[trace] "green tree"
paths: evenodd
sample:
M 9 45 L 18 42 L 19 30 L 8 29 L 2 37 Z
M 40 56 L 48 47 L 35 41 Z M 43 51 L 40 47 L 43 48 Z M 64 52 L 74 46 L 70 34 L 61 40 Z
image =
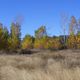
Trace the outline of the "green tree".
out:
M 39 39 L 43 37 L 43 36 L 47 36 L 46 27 L 44 26 L 42 26 L 36 30 L 35 33 L 35 37 Z
M 20 46 L 21 39 L 20 36 L 21 35 L 20 28 L 21 26 L 17 23 L 12 23 L 11 26 L 11 32 L 8 40 L 9 48 L 12 49 L 16 49 L 20 48 L 21 44 Z
M 3 49 L 3 37 L 4 39 L 3 32 L 3 26 L 0 22 L 0 49 Z
M 3 24 L 0 23 L 0 49 L 7 49 L 8 47 L 8 37 L 9 35 L 8 30 L 5 26 L 3 29 Z
M 4 49 L 8 49 L 8 43 L 9 33 L 7 27 L 4 27 L 3 32 L 3 41 Z
M 42 26 L 36 30 L 35 33 L 35 37 L 34 48 L 48 48 L 44 46 L 46 46 L 47 36 L 46 27 L 44 26 Z

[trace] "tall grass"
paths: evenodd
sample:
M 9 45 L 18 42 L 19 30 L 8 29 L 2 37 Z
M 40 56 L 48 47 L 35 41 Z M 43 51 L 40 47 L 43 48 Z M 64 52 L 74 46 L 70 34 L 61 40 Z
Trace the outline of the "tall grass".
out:
M 80 65 L 80 58 L 79 60 L 80 55 L 75 52 L 75 53 L 70 52 L 72 51 L 60 51 L 62 52 L 58 51 L 60 52 L 47 52 L 35 54 L 29 56 L 25 55 L 12 55 L 14 56 L 8 55 L 1 55 L 0 58 L 0 80 L 80 80 L 80 68 L 79 63 Z

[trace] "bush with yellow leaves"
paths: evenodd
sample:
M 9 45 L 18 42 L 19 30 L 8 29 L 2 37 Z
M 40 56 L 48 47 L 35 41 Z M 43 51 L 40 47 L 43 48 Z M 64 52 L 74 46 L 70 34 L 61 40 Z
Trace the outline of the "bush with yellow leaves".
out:
M 60 49 L 61 47 L 60 39 L 57 37 L 55 38 L 51 38 L 48 43 L 50 49 Z
M 52 38 L 48 37 L 44 37 L 40 39 L 36 39 L 34 44 L 34 48 L 47 49 L 60 49 L 61 47 L 60 39 L 58 38 Z
M 34 44 L 34 48 L 44 49 L 48 49 L 48 37 L 47 36 L 43 36 L 43 37 L 39 39 L 37 37 L 35 40 Z
M 76 44 L 78 49 L 80 49 L 80 34 L 77 34 L 76 39 Z
M 33 40 L 31 36 L 30 35 L 26 35 L 22 42 L 22 49 L 29 49 L 33 47 Z
M 77 48 L 77 44 L 75 43 L 77 43 L 76 36 L 73 34 L 72 34 L 68 37 L 67 42 L 67 48 Z

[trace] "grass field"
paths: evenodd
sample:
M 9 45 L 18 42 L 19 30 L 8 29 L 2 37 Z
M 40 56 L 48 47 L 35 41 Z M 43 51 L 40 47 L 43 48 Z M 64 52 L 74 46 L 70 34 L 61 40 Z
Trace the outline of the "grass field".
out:
M 64 50 L 60 51 L 44 51 L 30 55 L 0 55 L 0 80 L 80 80 L 80 51 L 78 50 L 79 51 L 71 50 Z

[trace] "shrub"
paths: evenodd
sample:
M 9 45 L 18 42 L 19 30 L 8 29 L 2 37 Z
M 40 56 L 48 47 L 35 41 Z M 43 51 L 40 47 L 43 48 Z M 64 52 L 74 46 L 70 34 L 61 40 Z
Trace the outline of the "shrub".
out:
M 54 38 L 48 37 L 44 37 L 40 39 L 35 39 L 34 48 L 47 49 L 60 49 L 62 45 L 61 46 L 60 39 L 58 38 Z
M 71 34 L 68 38 L 67 43 L 67 47 L 70 48 L 77 48 L 76 41 L 76 36 L 73 34 Z
M 80 35 L 77 35 L 76 37 L 76 41 L 77 49 L 80 49 Z
M 22 42 L 22 49 L 28 49 L 33 47 L 33 40 L 31 36 L 30 35 L 26 35 Z
M 34 48 L 47 49 L 48 47 L 48 40 L 47 36 L 45 36 L 39 39 L 36 38 L 34 44 Z
M 60 39 L 58 38 L 51 38 L 48 43 L 50 49 L 60 49 L 61 47 Z

